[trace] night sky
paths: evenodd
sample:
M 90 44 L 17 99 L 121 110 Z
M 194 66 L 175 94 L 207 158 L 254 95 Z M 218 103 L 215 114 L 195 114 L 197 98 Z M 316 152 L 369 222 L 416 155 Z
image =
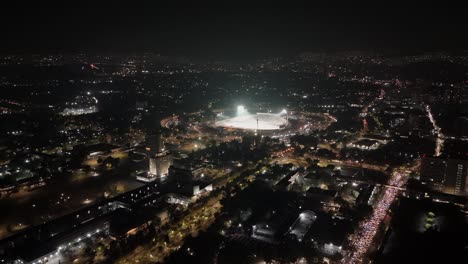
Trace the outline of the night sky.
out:
M 23 0 L 15 6 L 2 8 L 1 23 L 2 40 L 0 46 L 0 53 L 73 52 L 136 52 L 149 51 L 172 55 L 183 55 L 212 58 L 252 58 L 296 54 L 302 51 L 381 50 L 411 51 L 454 50 L 463 50 L 468 45 L 468 37 L 465 31 L 467 24 L 463 8 L 455 6 L 450 8 L 442 7 L 416 7 L 385 5 L 370 7 L 356 5 L 344 7 L 324 7 L 304 6 L 291 8 L 268 5 L 245 5 L 206 7 L 200 4 L 196 5 L 163 6 L 154 4 L 160 1 L 147 1 L 152 4 L 142 4 L 137 1 L 129 1 L 125 4 L 101 4 L 92 3 L 69 7 L 71 4 L 59 6 L 45 3 L 32 5 Z

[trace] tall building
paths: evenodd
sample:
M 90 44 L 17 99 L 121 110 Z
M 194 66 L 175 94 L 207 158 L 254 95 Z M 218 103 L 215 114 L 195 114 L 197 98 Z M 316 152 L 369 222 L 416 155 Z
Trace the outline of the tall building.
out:
M 437 190 L 442 191 L 445 183 L 445 176 L 447 164 L 445 159 L 441 158 L 433 157 L 426 157 L 422 159 L 420 170 L 421 181 L 429 185 L 433 188 Z
M 140 175 L 136 178 L 141 181 L 150 182 L 155 180 L 158 178 L 164 177 L 168 175 L 169 169 L 173 162 L 173 157 L 171 153 L 165 149 L 163 143 L 161 139 L 161 135 L 158 131 L 154 133 L 149 133 L 146 137 L 145 142 L 145 146 L 146 154 L 148 158 L 148 172 L 145 176 Z
M 423 158 L 420 170 L 421 180 L 435 189 L 447 193 L 459 195 L 468 195 L 468 160 L 466 159 L 428 157 L 430 158 Z
M 149 174 L 152 175 L 156 177 L 164 177 L 168 175 L 169 169 L 173 162 L 173 159 L 172 154 L 167 151 L 163 151 L 163 152 L 158 153 L 149 157 Z
M 455 194 L 468 194 L 468 160 L 452 159 L 447 160 L 446 176 L 446 180 L 445 187 L 448 192 Z
M 146 151 L 149 152 L 154 153 L 154 154 L 163 152 L 164 148 L 161 138 L 161 134 L 158 132 L 152 132 L 148 134 L 147 134 L 145 138 L 145 143 Z
M 454 125 L 454 130 L 457 136 L 464 137 L 468 136 L 468 118 L 466 117 L 459 117 L 455 120 Z

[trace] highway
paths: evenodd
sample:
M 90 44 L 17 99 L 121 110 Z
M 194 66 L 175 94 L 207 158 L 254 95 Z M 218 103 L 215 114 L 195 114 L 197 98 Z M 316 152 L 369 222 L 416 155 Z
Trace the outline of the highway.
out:
M 363 263 L 365 260 L 365 256 L 372 244 L 379 227 L 386 215 L 388 210 L 397 196 L 400 188 L 406 183 L 408 176 L 406 172 L 395 170 L 392 174 L 387 185 L 396 187 L 398 188 L 384 188 L 382 195 L 380 197 L 375 204 L 373 211 L 370 217 L 360 222 L 356 232 L 349 237 L 350 245 L 350 249 L 345 253 L 341 263 L 345 264 Z
M 425 107 L 427 115 L 433 127 L 437 137 L 436 140 L 436 144 L 434 154 L 435 156 L 439 156 L 441 155 L 441 151 L 443 147 L 445 139 L 445 137 L 441 130 L 441 128 L 437 125 L 435 120 L 432 114 L 431 109 L 428 104 Z

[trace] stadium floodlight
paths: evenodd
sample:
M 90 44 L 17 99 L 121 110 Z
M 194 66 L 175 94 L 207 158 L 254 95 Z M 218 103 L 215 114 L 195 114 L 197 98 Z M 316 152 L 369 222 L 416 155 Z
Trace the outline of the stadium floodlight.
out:
M 225 119 L 217 122 L 217 126 L 222 127 L 236 128 L 240 129 L 257 130 L 275 130 L 282 129 L 287 124 L 287 120 L 283 116 L 279 114 L 259 113 L 255 114 L 251 114 L 246 110 L 244 114 L 238 114 L 234 117 Z
M 242 105 L 238 105 L 237 108 L 237 113 L 238 117 L 240 115 L 246 114 L 247 112 L 246 108 Z

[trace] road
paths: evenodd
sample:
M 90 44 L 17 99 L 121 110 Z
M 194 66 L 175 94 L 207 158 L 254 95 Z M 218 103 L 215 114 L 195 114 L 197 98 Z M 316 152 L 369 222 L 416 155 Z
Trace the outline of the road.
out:
M 324 167 L 328 165 L 333 165 L 337 167 L 343 167 L 345 166 L 355 168 L 361 168 L 383 172 L 385 173 L 389 167 L 387 165 L 383 165 L 371 164 L 367 163 L 348 160 L 342 160 L 325 158 L 309 154 L 305 154 L 304 157 L 296 157 L 292 155 L 291 151 L 285 151 L 283 152 L 279 152 L 273 156 L 278 157 L 272 160 L 272 162 L 277 162 L 283 164 L 292 162 L 295 166 L 306 166 L 310 165 L 306 161 L 307 157 L 313 160 L 318 160 L 320 165 Z
M 435 120 L 432 114 L 431 109 L 428 104 L 425 107 L 427 115 L 433 127 L 437 137 L 436 140 L 436 144 L 434 154 L 436 156 L 440 156 L 444 144 L 445 138 L 444 134 L 442 133 L 441 128 L 437 125 Z
M 384 188 L 382 194 L 374 206 L 373 211 L 370 217 L 362 221 L 358 226 L 356 232 L 349 237 L 350 244 L 350 248 L 344 255 L 342 262 L 344 264 L 354 264 L 366 262 L 366 254 L 372 245 L 377 232 L 389 209 L 397 196 L 399 191 L 398 189 L 406 183 L 408 176 L 407 171 L 395 170 L 392 174 L 387 185 L 398 187 L 398 188 Z

